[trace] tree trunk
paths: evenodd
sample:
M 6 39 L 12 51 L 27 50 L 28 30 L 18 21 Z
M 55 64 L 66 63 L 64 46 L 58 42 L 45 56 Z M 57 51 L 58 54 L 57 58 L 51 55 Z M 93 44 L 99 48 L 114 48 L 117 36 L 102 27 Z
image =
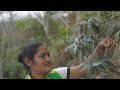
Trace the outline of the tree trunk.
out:
M 55 46 L 51 36 L 50 36 L 48 32 L 48 28 L 44 27 L 45 34 L 46 36 L 50 42 L 53 48 L 55 48 Z
M 2 40 L 3 38 L 2 43 L 1 51 L 0 60 L 0 79 L 3 79 L 3 68 L 2 59 L 5 47 L 5 27 L 3 17 L 3 15 L 1 13 L 2 18 L 2 22 L 3 26 L 2 31 L 3 34 L 2 38 L 3 36 Z
M 54 49 L 55 47 L 55 46 L 52 38 L 49 33 L 49 18 L 50 18 L 48 14 L 47 19 L 47 20 L 43 18 L 45 17 L 42 17 L 38 14 L 36 14 L 38 18 L 38 22 L 41 24 L 44 29 L 46 37 L 47 37 L 51 44 Z

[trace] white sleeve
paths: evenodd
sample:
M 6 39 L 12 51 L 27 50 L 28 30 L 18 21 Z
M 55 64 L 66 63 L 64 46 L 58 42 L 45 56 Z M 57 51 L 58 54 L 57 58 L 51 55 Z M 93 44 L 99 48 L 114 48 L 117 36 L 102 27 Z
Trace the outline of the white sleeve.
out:
M 67 67 L 62 67 L 54 69 L 55 70 L 62 75 L 64 79 L 67 79 Z

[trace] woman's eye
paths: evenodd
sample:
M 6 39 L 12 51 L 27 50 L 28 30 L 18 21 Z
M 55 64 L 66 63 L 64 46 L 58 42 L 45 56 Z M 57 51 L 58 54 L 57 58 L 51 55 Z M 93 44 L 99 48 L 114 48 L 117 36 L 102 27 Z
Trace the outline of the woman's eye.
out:
M 50 57 L 50 54 L 48 54 L 48 57 Z
M 43 56 L 39 56 L 43 58 L 45 57 Z

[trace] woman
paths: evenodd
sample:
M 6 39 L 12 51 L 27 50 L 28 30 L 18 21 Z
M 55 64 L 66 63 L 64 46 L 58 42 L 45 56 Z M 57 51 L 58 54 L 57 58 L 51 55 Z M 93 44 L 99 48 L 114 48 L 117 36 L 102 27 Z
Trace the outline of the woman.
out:
M 28 75 L 24 78 L 27 79 L 78 79 L 84 76 L 88 73 L 88 69 L 85 70 L 81 72 L 80 70 L 84 63 L 81 64 L 73 67 L 64 67 L 53 69 L 51 65 L 51 63 L 50 54 L 47 48 L 44 43 L 37 41 L 33 41 L 35 42 L 32 42 L 25 46 L 23 50 L 19 55 L 18 57 L 18 61 L 23 64 L 24 64 L 26 71 L 27 69 Z M 96 57 L 100 57 L 100 55 L 101 55 L 105 52 L 105 48 L 106 48 L 110 49 L 116 45 L 114 42 L 111 38 L 104 38 L 98 45 L 96 48 L 97 51 L 95 55 Z M 88 58 L 90 61 L 92 57 L 92 56 L 91 54 Z

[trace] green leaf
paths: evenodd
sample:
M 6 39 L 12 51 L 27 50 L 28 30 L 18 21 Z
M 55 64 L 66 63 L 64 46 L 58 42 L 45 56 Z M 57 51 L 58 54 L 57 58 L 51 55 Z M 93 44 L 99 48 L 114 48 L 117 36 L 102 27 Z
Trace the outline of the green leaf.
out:
M 70 45 L 69 45 L 66 50 L 67 51 L 75 46 L 75 43 L 74 43 Z
M 116 68 L 116 66 L 112 63 L 109 61 L 105 61 L 107 64 L 113 68 Z
M 105 79 L 107 74 L 106 73 L 102 73 L 100 76 L 100 79 Z
M 96 50 L 93 50 L 92 53 L 92 60 L 95 61 L 96 61 L 95 56 Z
M 83 46 L 84 46 L 88 47 L 89 45 L 90 44 L 85 41 L 83 44 Z
M 90 79 L 92 76 L 93 75 L 92 70 L 90 70 L 87 75 L 88 78 Z
M 105 68 L 101 65 L 100 65 L 97 67 L 101 70 L 99 71 L 105 72 Z
M 71 65 L 72 60 L 68 62 L 66 66 L 67 66 L 67 67 Z
M 73 54 L 76 55 L 77 50 L 77 46 L 76 44 L 73 50 Z
M 89 37 L 85 40 L 88 42 L 93 42 L 92 38 L 89 38 Z
M 109 68 L 109 71 L 116 75 L 116 74 L 119 75 L 120 75 L 120 74 L 117 70 L 113 68 Z
M 120 27 L 116 26 L 115 26 L 111 35 L 109 36 L 111 36 L 115 35 L 119 30 L 120 32 Z
M 93 68 L 95 66 L 97 66 L 103 63 L 101 60 L 100 62 L 92 63 Z
M 84 64 L 81 68 L 81 72 L 88 68 L 89 66 L 90 68 L 90 64 Z
M 94 25 L 98 22 L 93 18 L 89 18 L 88 21 L 88 23 L 92 24 L 90 25 Z
M 93 25 L 90 26 L 92 27 L 94 32 L 98 34 L 100 34 L 100 30 L 98 26 L 93 24 Z

